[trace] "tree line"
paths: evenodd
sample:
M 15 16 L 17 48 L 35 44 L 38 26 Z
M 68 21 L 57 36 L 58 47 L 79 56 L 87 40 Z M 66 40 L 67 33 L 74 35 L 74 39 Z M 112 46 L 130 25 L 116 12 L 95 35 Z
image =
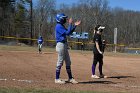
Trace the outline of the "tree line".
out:
M 89 33 L 89 37 L 88 42 L 91 42 L 94 34 L 93 32 L 95 25 L 100 24 L 106 27 L 103 37 L 107 40 L 107 42 L 112 44 L 114 39 L 114 28 L 118 28 L 118 44 L 124 44 L 128 46 L 135 47 L 139 47 L 140 43 L 140 12 L 138 11 L 129 10 L 125 10 L 122 8 L 117 7 L 115 8 L 110 8 L 108 0 L 81 0 L 77 3 L 75 3 L 70 6 L 66 4 L 61 4 L 59 8 L 56 5 L 56 0 L 37 0 L 34 4 L 33 2 L 32 15 L 31 17 L 31 4 L 33 0 L 0 0 L 0 36 L 13 36 L 22 38 L 37 38 L 41 35 L 46 40 L 54 40 L 55 34 L 54 29 L 55 31 L 55 23 L 56 25 L 55 19 L 55 15 L 60 12 L 62 12 L 71 17 L 75 20 L 78 19 L 82 21 L 81 25 L 76 29 L 76 32 L 82 33 L 83 32 L 87 32 Z M 30 42 L 26 40 L 18 41 L 18 42 L 22 42 L 28 44 Z M 6 40 L 3 38 L 1 38 L 1 40 Z M 31 36 L 32 33 L 32 37 Z

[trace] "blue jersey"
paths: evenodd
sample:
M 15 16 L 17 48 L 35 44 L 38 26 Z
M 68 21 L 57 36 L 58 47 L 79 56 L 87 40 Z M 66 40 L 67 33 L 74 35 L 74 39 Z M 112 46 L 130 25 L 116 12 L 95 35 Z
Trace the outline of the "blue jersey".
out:
M 43 43 L 43 39 L 39 37 L 37 41 L 39 43 L 37 44 L 42 44 Z
M 74 31 L 76 27 L 74 24 L 74 27 L 71 23 L 68 27 L 68 29 L 65 28 L 65 26 L 59 23 L 58 22 L 55 28 L 55 34 L 56 42 L 67 42 L 67 40 L 66 36 L 70 36 L 68 35 L 72 34 L 73 30 Z

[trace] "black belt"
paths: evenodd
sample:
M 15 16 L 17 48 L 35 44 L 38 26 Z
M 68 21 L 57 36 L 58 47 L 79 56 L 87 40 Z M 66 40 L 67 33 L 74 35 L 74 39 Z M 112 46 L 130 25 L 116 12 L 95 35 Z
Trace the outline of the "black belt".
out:
M 66 43 L 66 41 L 58 41 L 57 44 L 58 42 L 62 43 Z

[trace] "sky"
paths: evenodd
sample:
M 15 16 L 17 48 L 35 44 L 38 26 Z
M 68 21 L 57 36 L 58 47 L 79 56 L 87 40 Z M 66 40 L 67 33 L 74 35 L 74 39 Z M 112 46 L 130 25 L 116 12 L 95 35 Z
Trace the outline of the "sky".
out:
M 140 0 L 108 0 L 109 2 L 109 6 L 112 8 L 118 7 L 122 8 L 126 10 L 129 10 L 140 11 Z M 72 5 L 74 3 L 78 3 L 79 0 L 56 0 L 56 3 L 58 7 L 60 3 L 61 4 L 64 3 L 65 4 Z

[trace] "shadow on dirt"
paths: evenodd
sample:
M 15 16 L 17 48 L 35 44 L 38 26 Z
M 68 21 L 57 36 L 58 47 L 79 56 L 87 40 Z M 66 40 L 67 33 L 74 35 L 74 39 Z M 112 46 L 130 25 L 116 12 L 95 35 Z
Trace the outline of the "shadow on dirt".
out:
M 55 52 L 45 52 L 42 54 L 55 54 Z
M 137 78 L 133 76 L 112 76 L 107 78 L 114 78 L 118 79 L 125 78 Z
M 84 82 L 79 82 L 79 84 L 117 84 L 117 83 L 110 81 L 88 81 Z

